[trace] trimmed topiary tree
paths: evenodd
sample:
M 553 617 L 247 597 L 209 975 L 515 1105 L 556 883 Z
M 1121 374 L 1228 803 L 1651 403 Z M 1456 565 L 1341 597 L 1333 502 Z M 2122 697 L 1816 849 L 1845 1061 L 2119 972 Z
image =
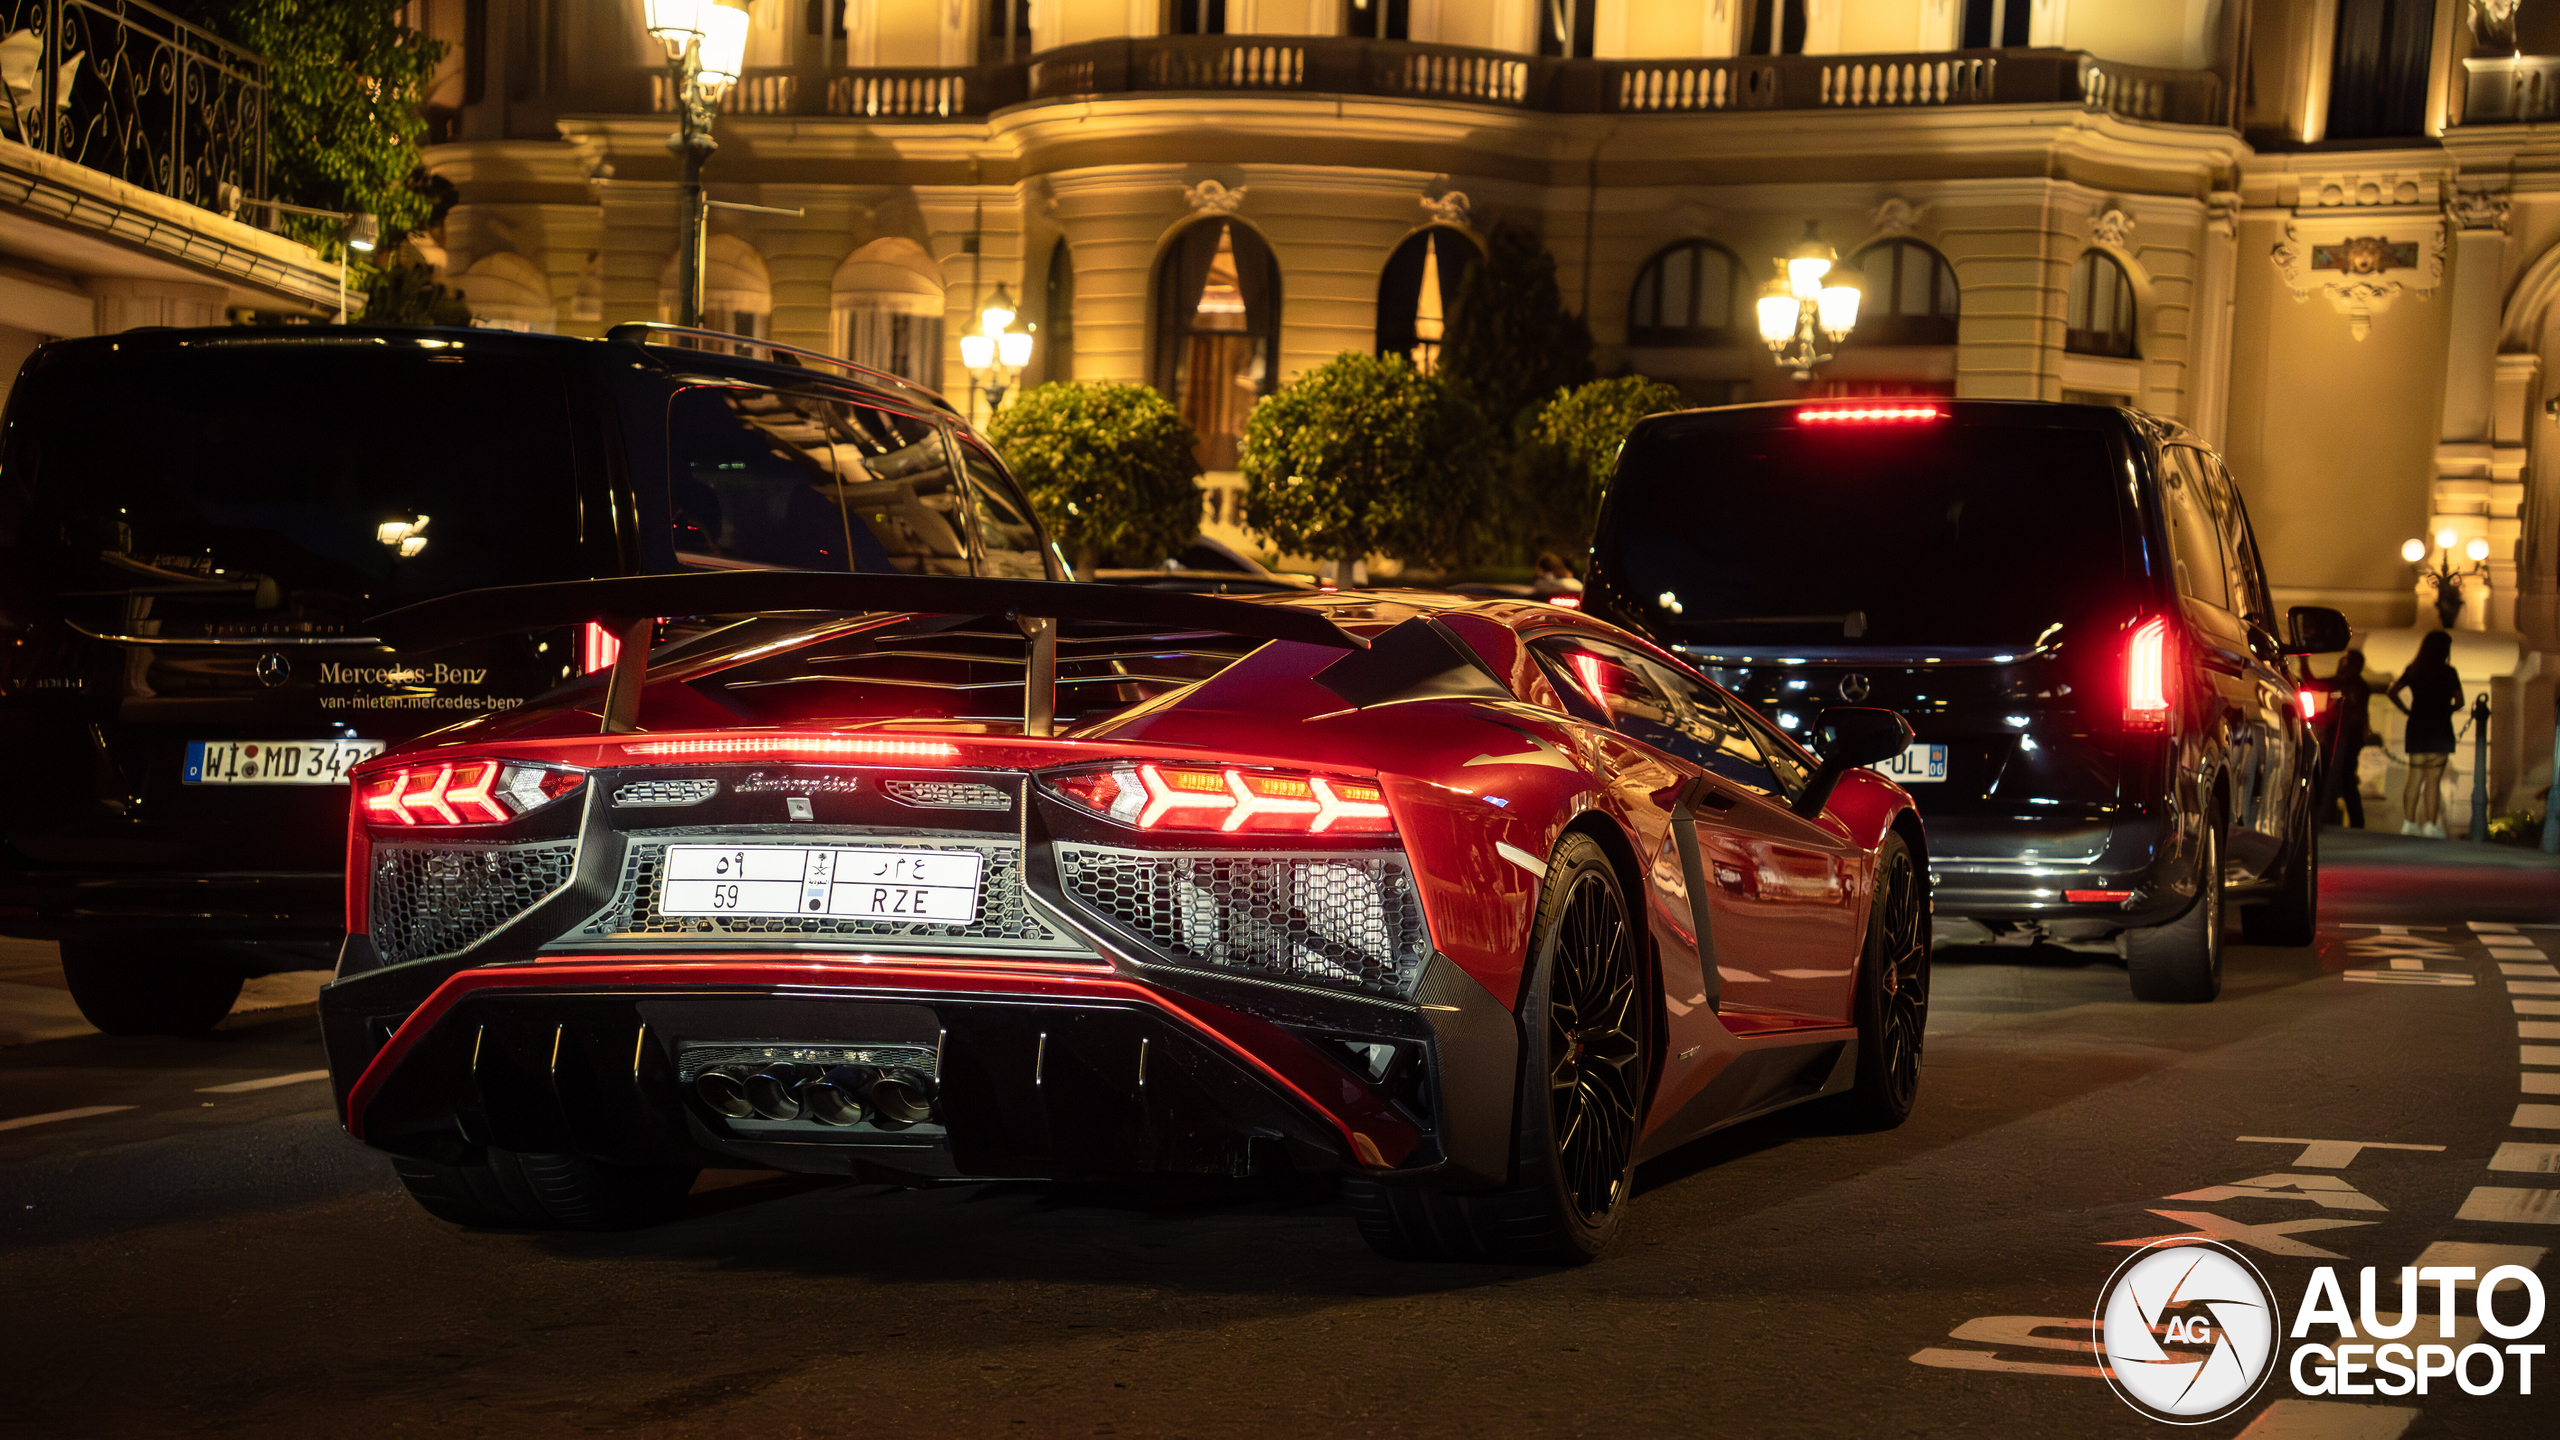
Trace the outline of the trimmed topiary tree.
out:
M 1021 391 L 990 420 L 985 433 L 1024 487 L 1050 536 L 1075 559 L 1079 572 L 1101 562 L 1151 569 L 1190 544 L 1199 530 L 1203 494 L 1194 484 L 1196 433 L 1167 399 L 1151 387 L 1117 382 L 1083 383 L 1058 382 Z
M 1540 411 L 1533 430 L 1536 440 L 1563 451 L 1585 484 L 1569 517 L 1574 527 L 1586 535 L 1596 520 L 1601 497 L 1620 448 L 1636 423 L 1647 416 L 1683 408 L 1683 397 L 1674 386 L 1639 374 L 1596 380 L 1557 393 Z
M 1447 388 L 1437 377 L 1420 374 L 1402 357 L 1345 351 L 1259 402 L 1248 417 L 1240 463 L 1249 480 L 1243 518 L 1284 551 L 1336 559 L 1338 583 L 1350 584 L 1352 565 L 1370 552 L 1419 563 L 1444 563 L 1463 542 L 1465 501 L 1455 482 L 1465 426 Z

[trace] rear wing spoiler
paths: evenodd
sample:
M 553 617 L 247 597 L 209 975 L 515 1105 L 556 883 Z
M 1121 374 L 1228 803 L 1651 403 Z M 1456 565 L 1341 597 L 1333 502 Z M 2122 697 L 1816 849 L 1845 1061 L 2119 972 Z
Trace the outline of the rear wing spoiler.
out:
M 1053 733 L 1059 620 L 1156 626 L 1361 651 L 1369 642 L 1310 609 L 1195 594 L 1077 583 L 916 575 L 754 570 L 640 576 L 477 589 L 424 601 L 375 616 L 368 627 L 385 642 L 402 648 L 429 647 L 528 631 L 597 623 L 613 633 L 621 646 L 608 680 L 601 730 L 609 735 L 633 730 L 657 617 L 808 612 L 823 614 L 895 613 L 1004 615 L 1020 629 L 1031 646 L 1025 689 L 1024 734 Z

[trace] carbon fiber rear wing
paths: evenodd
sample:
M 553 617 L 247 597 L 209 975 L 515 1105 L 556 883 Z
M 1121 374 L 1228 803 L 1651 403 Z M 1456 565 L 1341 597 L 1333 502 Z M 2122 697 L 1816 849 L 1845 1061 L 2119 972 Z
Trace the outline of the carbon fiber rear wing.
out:
M 1369 644 L 1317 612 L 1288 605 L 1138 588 L 1044 581 L 757 570 L 641 576 L 479 589 L 421 602 L 378 615 L 369 624 L 374 634 L 397 648 L 428 647 L 527 631 L 598 623 L 621 642 L 602 709 L 604 734 L 633 730 L 654 627 L 659 617 L 788 613 L 841 614 L 880 613 L 1002 615 L 1019 627 L 1031 646 L 1024 701 L 1024 734 L 1052 734 L 1055 711 L 1057 624 L 1061 620 L 1157 626 L 1360 651 Z

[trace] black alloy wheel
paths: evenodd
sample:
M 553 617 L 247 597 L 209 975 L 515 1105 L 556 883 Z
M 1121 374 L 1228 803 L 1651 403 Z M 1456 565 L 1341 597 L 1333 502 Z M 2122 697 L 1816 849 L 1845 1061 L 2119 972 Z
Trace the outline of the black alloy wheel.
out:
M 2225 899 L 2222 857 L 2223 820 L 2218 809 L 2208 809 L 2201 817 L 2195 880 L 2196 897 L 2184 915 L 2164 925 L 2125 932 L 2121 940 L 2133 994 L 2141 1000 L 2177 1003 L 2207 1003 L 2218 997 L 2223 980 Z
M 1582 1264 L 1601 1256 L 1617 1232 L 1632 1187 L 1636 1145 L 1649 1073 L 1646 987 L 1652 981 L 1620 876 L 1600 844 L 1584 834 L 1570 834 L 1558 845 L 1548 867 L 1527 958 L 1527 981 L 1518 1015 L 1524 1052 L 1517 1102 L 1513 1188 L 1476 1195 L 1429 1190 L 1363 1176 L 1347 1180 L 1344 1194 L 1368 1243 L 1387 1258 L 1410 1260 Z
M 1857 1075 L 1846 1097 L 1859 1118 L 1878 1129 L 1898 1126 L 1909 1116 L 1917 1099 L 1929 1007 L 1932 938 L 1925 883 L 1907 841 L 1891 833 L 1879 847 L 1874 888 L 1860 963 L 1856 1009 L 1859 1043 Z
M 1546 1054 L 1551 1133 L 1564 1188 L 1585 1224 L 1603 1225 L 1622 1201 L 1641 1113 L 1643 1051 L 1634 938 L 1612 874 L 1599 867 L 1578 872 L 1567 895 L 1557 935 L 1546 1015 Z

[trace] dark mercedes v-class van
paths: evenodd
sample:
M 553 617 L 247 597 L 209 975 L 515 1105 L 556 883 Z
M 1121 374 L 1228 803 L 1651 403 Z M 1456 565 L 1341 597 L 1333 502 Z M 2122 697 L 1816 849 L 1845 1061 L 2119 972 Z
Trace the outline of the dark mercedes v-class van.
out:
M 2310 943 L 2317 897 L 2316 741 L 2299 708 L 2294 656 L 2345 648 L 2346 625 L 2336 611 L 2299 606 L 2279 621 L 2240 496 L 2220 458 L 2178 425 L 2115 407 L 2024 402 L 1877 399 L 1739 406 L 1650 417 L 1630 434 L 1603 504 L 1584 608 L 1675 649 L 1798 734 L 1827 703 L 1894 707 L 1913 723 L 1916 743 L 1885 771 L 1915 796 L 1926 824 L 1940 938 L 2116 944 L 2143 998 L 2208 1001 L 2220 991 L 2225 897 L 2240 904 L 2247 938 L 2276 945 Z
M 0 744 L 13 780 L 0 794 L 0 934 L 59 940 L 71 990 L 91 1023 L 113 1033 L 202 1030 L 228 1011 L 245 975 L 330 964 L 342 927 L 348 768 L 386 745 L 579 681 L 609 661 L 610 636 L 568 630 L 405 656 L 364 633 L 366 617 L 421 599 L 480 586 L 705 568 L 767 567 L 1062 578 L 1024 496 L 980 438 L 931 391 L 806 351 L 660 326 L 623 326 L 601 341 L 478 330 L 244 329 L 133 332 L 44 346 L 25 363 L 0 424 Z

